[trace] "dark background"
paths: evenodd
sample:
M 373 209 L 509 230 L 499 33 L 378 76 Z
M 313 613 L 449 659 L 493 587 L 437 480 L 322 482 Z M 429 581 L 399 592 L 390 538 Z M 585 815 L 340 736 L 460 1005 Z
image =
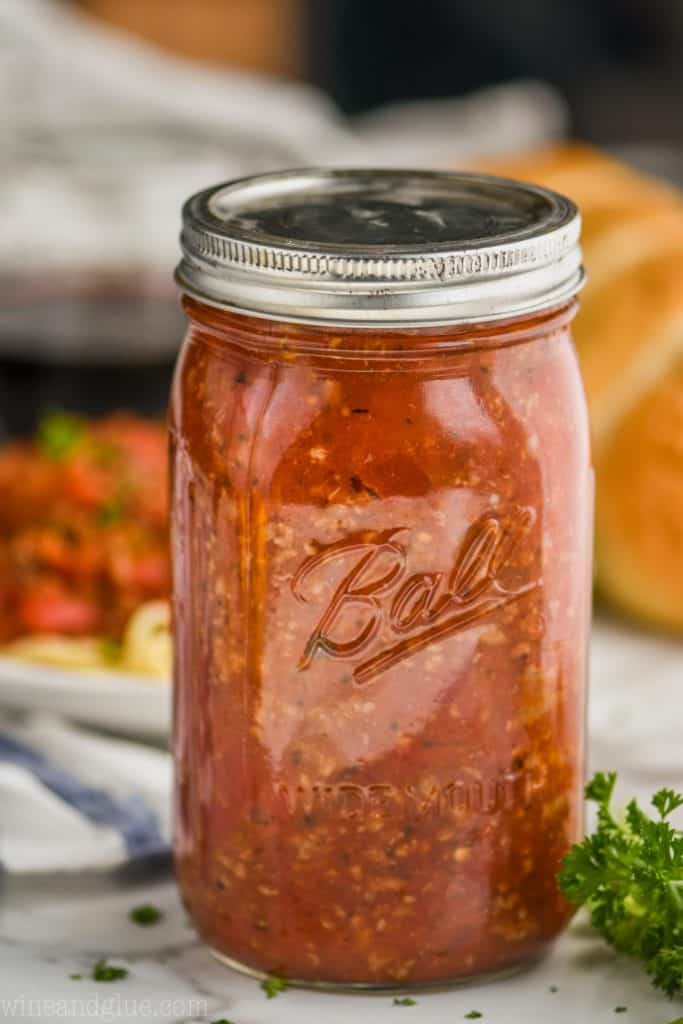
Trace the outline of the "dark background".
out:
M 681 53 L 683 49 L 683 5 L 675 0 L 420 0 L 309 0 L 307 7 L 307 59 L 310 78 L 327 89 L 346 113 L 358 113 L 387 102 L 422 97 L 454 96 L 483 86 L 519 78 L 539 78 L 558 86 L 570 104 L 574 134 L 593 141 L 608 142 L 683 140 Z

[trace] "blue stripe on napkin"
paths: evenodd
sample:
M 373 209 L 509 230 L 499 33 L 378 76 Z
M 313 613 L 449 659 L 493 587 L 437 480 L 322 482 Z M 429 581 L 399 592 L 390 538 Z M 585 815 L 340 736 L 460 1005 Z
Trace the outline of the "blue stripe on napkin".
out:
M 137 794 L 119 800 L 104 790 L 85 785 L 75 776 L 49 761 L 46 757 L 6 734 L 0 734 L 0 760 L 15 764 L 29 771 L 48 789 L 95 824 L 109 827 L 119 832 L 125 843 L 126 849 L 131 858 L 140 858 L 166 852 L 169 846 L 161 834 L 157 816 Z

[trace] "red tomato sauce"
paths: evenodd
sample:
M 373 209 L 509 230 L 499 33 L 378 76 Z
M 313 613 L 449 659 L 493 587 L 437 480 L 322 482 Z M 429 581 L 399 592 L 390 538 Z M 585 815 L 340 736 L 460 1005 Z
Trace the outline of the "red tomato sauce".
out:
M 191 324 L 175 380 L 172 408 L 174 573 L 176 637 L 176 864 L 183 898 L 203 937 L 217 953 L 244 967 L 309 982 L 388 986 L 435 983 L 511 968 L 540 956 L 568 920 L 570 909 L 558 892 L 555 877 L 562 855 L 581 835 L 582 723 L 590 583 L 591 471 L 584 399 L 570 333 L 575 304 L 524 320 L 424 330 L 374 330 L 300 326 L 219 311 L 185 299 Z

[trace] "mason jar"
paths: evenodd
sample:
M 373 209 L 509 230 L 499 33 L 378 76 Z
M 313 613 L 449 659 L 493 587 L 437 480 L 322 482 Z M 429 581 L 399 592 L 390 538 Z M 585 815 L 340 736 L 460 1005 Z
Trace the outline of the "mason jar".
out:
M 176 866 L 183 899 L 203 939 L 221 960 L 237 969 L 312 986 L 410 988 L 508 972 L 542 956 L 571 913 L 557 888 L 556 875 L 562 856 L 581 833 L 584 698 L 590 605 L 592 485 L 586 406 L 570 330 L 582 277 L 578 212 L 570 201 L 546 190 L 490 177 L 407 171 L 301 170 L 227 183 L 193 196 L 185 206 L 179 279 L 190 326 L 176 370 L 171 412 L 175 662 Z

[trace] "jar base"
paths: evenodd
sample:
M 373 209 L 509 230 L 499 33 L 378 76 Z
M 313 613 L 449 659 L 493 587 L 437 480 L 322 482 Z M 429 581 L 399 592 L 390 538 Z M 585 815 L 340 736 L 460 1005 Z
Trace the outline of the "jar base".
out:
M 545 953 L 540 954 L 498 971 L 483 972 L 454 978 L 419 982 L 348 982 L 338 981 L 332 982 L 307 980 L 292 978 L 286 978 L 288 987 L 340 993 L 388 993 L 434 991 L 492 983 L 509 978 L 532 968 L 544 958 Z M 266 973 L 233 959 L 209 946 L 209 950 L 213 957 L 224 966 L 253 979 L 262 981 L 270 976 Z

